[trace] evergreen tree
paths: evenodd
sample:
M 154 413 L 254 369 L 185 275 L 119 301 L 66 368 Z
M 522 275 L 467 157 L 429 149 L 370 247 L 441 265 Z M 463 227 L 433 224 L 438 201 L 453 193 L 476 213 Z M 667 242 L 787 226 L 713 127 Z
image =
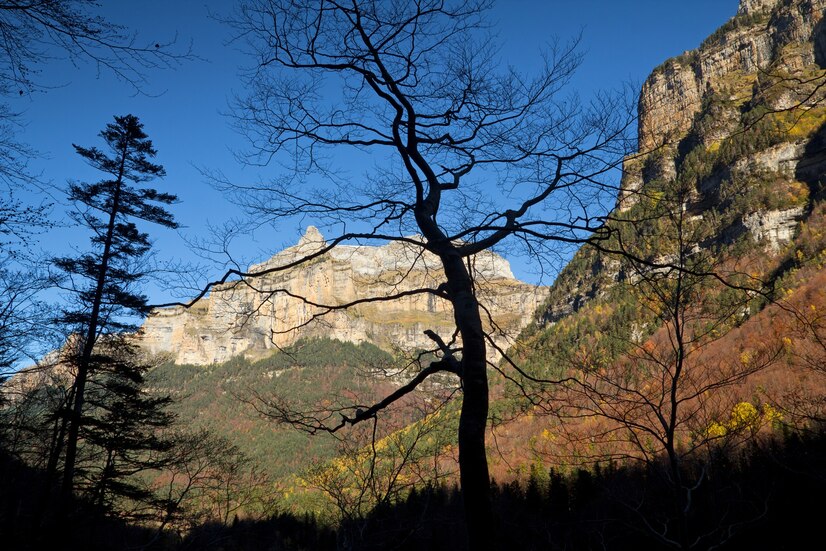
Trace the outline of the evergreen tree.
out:
M 62 492 L 65 499 L 73 488 L 79 435 L 86 403 L 86 386 L 91 374 L 108 366 L 109 373 L 120 373 L 119 395 L 123 398 L 128 386 L 121 383 L 140 374 L 134 363 L 119 361 L 111 352 L 112 346 L 96 346 L 99 342 L 114 345 L 117 335 L 137 329 L 128 318 L 147 314 L 147 298 L 135 288 L 146 275 L 140 268 L 140 262 L 150 250 L 151 244 L 147 234 L 139 231 L 133 220 L 150 222 L 169 228 L 176 228 L 177 224 L 164 206 L 175 202 L 177 197 L 145 186 L 146 182 L 165 175 L 163 167 L 149 160 L 157 154 L 137 117 L 129 115 L 115 118 L 100 134 L 106 145 L 105 150 L 74 145 L 76 152 L 94 168 L 106 174 L 106 178 L 95 183 L 71 182 L 68 188 L 68 198 L 77 208 L 73 217 L 75 221 L 91 230 L 91 250 L 78 256 L 54 259 L 55 266 L 64 273 L 75 298 L 74 307 L 65 309 L 59 321 L 71 329 L 73 336 L 69 342 L 69 362 L 75 367 L 75 378 L 67 417 L 68 425 L 66 440 Z
M 83 490 L 95 504 L 108 511 L 117 509 L 117 498 L 127 498 L 133 502 L 146 503 L 155 501 L 155 495 L 133 475 L 150 470 L 163 468 L 169 463 L 172 440 L 163 436 L 162 431 L 173 423 L 174 415 L 166 409 L 172 400 L 167 396 L 154 396 L 146 391 L 144 376 L 149 367 L 139 361 L 138 350 L 120 334 L 98 343 L 97 347 L 103 351 L 94 353 L 85 399 L 86 409 L 80 426 L 79 437 L 84 444 L 78 456 L 75 474 L 75 486 Z

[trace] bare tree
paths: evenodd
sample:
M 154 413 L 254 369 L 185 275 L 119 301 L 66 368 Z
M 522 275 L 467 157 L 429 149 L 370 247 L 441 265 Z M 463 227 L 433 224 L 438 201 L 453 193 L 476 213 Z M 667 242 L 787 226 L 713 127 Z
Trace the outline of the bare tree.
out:
M 334 515 L 340 522 L 348 525 L 345 530 L 357 538 L 361 537 L 369 521 L 365 519 L 374 508 L 399 502 L 412 487 L 435 483 L 452 473 L 447 465 L 453 439 L 450 433 L 450 415 L 425 403 L 419 406 L 422 410 L 421 420 L 408 424 L 397 425 L 382 437 L 378 432 L 378 422 L 376 418 L 355 428 L 346 437 L 339 440 L 336 457 L 332 460 L 315 462 L 304 477 L 309 486 L 322 492 L 334 506 Z
M 668 489 L 665 501 L 644 492 L 618 497 L 636 514 L 641 526 L 662 545 L 679 549 L 707 548 L 724 543 L 741 527 L 764 512 L 760 506 L 744 517 L 732 505 L 730 517 L 707 524 L 705 518 L 696 520 L 698 508 L 706 506 L 697 497 L 708 483 L 708 454 L 750 438 L 774 416 L 771 409 L 764 411 L 743 399 L 747 381 L 776 362 L 784 349 L 776 338 L 757 343 L 731 332 L 759 303 L 762 288 L 755 276 L 746 274 L 733 255 L 726 255 L 720 244 L 710 245 L 716 227 L 696 214 L 692 187 L 680 180 L 641 195 L 633 212 L 616 212 L 613 218 L 626 221 L 612 246 L 622 251 L 626 277 L 613 291 L 628 296 L 636 308 L 637 335 L 620 334 L 630 323 L 616 329 L 608 338 L 618 342 L 619 357 L 605 358 L 605 350 L 567 350 L 567 366 L 555 386 L 537 377 L 523 377 L 518 381 L 538 409 L 560 416 L 566 457 L 594 463 L 617 460 L 627 464 L 643 464 L 658 488 Z M 724 355 L 720 348 L 737 349 L 739 353 Z M 587 421 L 579 429 L 572 420 Z M 649 500 L 665 506 L 651 508 Z
M 600 95 L 585 103 L 563 91 L 580 62 L 575 43 L 550 45 L 532 79 L 503 66 L 485 15 L 490 3 L 483 0 L 422 0 L 417 2 L 256 0 L 244 2 L 233 23 L 250 48 L 256 64 L 247 80 L 251 93 L 239 101 L 234 119 L 253 145 L 247 162 L 280 166 L 283 176 L 271 182 L 247 186 L 215 177 L 261 223 L 310 218 L 333 230 L 335 237 L 285 265 L 267 267 L 252 273 L 234 269 L 208 287 L 232 279 L 256 289 L 257 278 L 312 261 L 344 242 L 397 241 L 410 248 L 417 263 L 435 259 L 437 285 L 403 292 L 394 287 L 348 304 L 319 304 L 300 296 L 313 319 L 360 303 L 394 301 L 405 296 L 428 295 L 450 303 L 456 327 L 454 336 L 430 333 L 438 359 L 424 366 L 386 399 L 334 413 L 283 412 L 282 419 L 310 431 L 335 431 L 370 419 L 438 373 L 452 375 L 463 396 L 458 433 L 460 474 L 470 545 L 477 550 L 494 544 L 485 439 L 488 413 L 488 344 L 494 330 L 475 291 L 483 272 L 473 264 L 477 254 L 497 247 L 534 256 L 538 270 L 601 228 L 602 217 L 615 203 L 614 170 L 632 143 L 627 133 L 634 117 L 624 96 Z M 338 163 L 345 155 L 363 159 L 377 168 L 362 178 L 349 178 Z M 272 297 L 284 290 L 267 288 Z
M 35 0 L 31 1 L 3 0 L 0 6 L 0 96 L 25 95 L 60 84 L 41 76 L 39 69 L 43 64 L 55 60 L 62 60 L 75 65 L 86 63 L 94 64 L 100 72 L 107 72 L 131 86 L 136 93 L 143 93 L 148 85 L 148 72 L 157 69 L 171 68 L 192 57 L 190 50 L 177 48 L 174 40 L 145 39 L 140 43 L 135 33 L 98 15 L 101 3 L 97 0 Z M 27 168 L 28 161 L 38 153 L 15 139 L 19 118 L 6 104 L 0 106 L 0 181 L 8 185 L 10 191 L 22 181 L 33 181 L 32 176 Z M 0 215 L 0 234 L 7 228 L 6 220 Z M 4 197 L 0 202 L 0 213 L 8 204 Z
M 0 266 L 0 380 L 15 367 L 18 361 L 29 355 L 28 346 L 31 334 L 39 328 L 41 324 L 43 311 L 42 305 L 37 298 L 38 293 L 42 290 L 42 286 L 32 282 L 30 275 L 15 269 L 4 269 Z
M 5 132 L 0 112 L 0 186 L 8 188 L 0 199 L 0 378 L 15 367 L 18 362 L 33 355 L 29 349 L 33 340 L 30 336 L 38 332 L 43 337 L 42 326 L 36 331 L 40 321 L 45 318 L 43 304 L 38 298 L 40 292 L 47 284 L 30 251 L 36 240 L 37 234 L 50 226 L 44 215 L 48 209 L 48 204 L 28 204 L 16 197 L 12 184 L 17 177 L 27 179 L 24 168 L 18 164 L 17 152 L 4 151 L 5 143 L 14 148 L 19 147 Z
M 228 524 L 237 513 L 249 517 L 258 516 L 265 518 L 274 512 L 274 487 L 268 475 L 258 470 L 244 454 L 227 440 L 216 436 L 205 430 L 195 432 L 182 432 L 173 436 L 174 445 L 165 467 L 159 471 L 151 485 L 157 498 L 154 508 L 159 536 L 167 526 L 172 526 L 178 533 L 183 533 L 204 522 L 216 521 Z
M 129 84 L 138 92 L 147 85 L 146 70 L 174 66 L 188 54 L 172 50 L 175 41 L 151 39 L 139 42 L 137 36 L 126 28 L 106 20 L 96 13 L 100 8 L 99 0 L 37 0 L 31 1 L 3 0 L 0 4 L 0 35 L 4 39 L 0 43 L 0 93 L 22 95 L 44 87 L 44 82 L 38 75 L 38 66 L 49 60 L 64 57 L 71 63 L 90 62 L 102 70 L 109 71 L 119 79 Z

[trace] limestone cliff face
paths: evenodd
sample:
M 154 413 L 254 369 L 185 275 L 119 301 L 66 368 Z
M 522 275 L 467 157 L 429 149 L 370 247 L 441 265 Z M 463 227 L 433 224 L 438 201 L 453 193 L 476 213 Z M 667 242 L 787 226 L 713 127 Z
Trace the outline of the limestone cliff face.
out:
M 711 148 L 719 145 L 721 141 L 742 129 L 742 113 L 758 107 L 771 110 L 788 109 L 796 105 L 814 107 L 823 102 L 823 70 L 826 65 L 826 28 L 823 17 L 826 10 L 826 0 L 741 0 L 737 15 L 705 40 L 699 48 L 667 61 L 653 71 L 642 87 L 639 100 L 639 153 L 626 160 L 619 208 L 626 208 L 635 202 L 633 193 L 652 180 L 676 178 L 680 157 L 693 147 L 700 146 Z M 810 136 L 800 134 L 799 139 L 752 153 L 752 158 L 739 159 L 733 170 L 742 175 L 763 171 L 773 171 L 794 179 Z M 698 193 L 716 192 L 722 174 L 701 183 Z M 771 214 L 781 224 L 789 223 Z
M 626 159 L 618 207 L 625 210 L 636 202 L 634 193 L 651 181 L 672 179 L 677 176 L 680 160 L 693 147 L 713 148 L 743 128 L 742 113 L 755 109 L 782 110 L 797 106 L 807 109 L 823 106 L 824 69 L 826 65 L 826 26 L 824 22 L 826 0 L 741 0 L 737 15 L 707 38 L 699 48 L 667 61 L 653 71 L 642 87 L 639 100 L 639 153 Z M 798 137 L 753 153 L 739 160 L 724 173 L 717 171 L 698 185 L 698 195 L 711 196 L 719 191 L 721 180 L 733 177 L 747 178 L 770 171 L 790 180 L 807 180 L 824 166 L 823 159 L 814 159 L 813 152 L 806 150 L 813 137 L 805 132 L 798 132 Z M 781 208 L 773 211 L 748 213 L 741 222 L 757 241 L 764 240 L 774 249 L 793 236 L 793 229 L 803 213 L 801 208 Z
M 812 71 L 826 67 L 826 30 L 823 18 L 826 0 L 741 0 L 737 15 L 695 49 L 667 61 L 653 71 L 642 87 L 639 99 L 639 153 L 630 157 L 625 164 L 619 204 L 622 209 L 631 206 L 635 200 L 633 194 L 643 186 L 645 181 L 674 178 L 676 174 L 677 147 L 692 130 L 707 147 L 736 130 L 743 102 L 754 104 L 761 103 L 772 109 L 783 109 L 806 99 L 817 84 L 812 78 Z M 705 115 L 702 128 L 698 128 L 699 119 Z
M 215 287 L 209 296 L 187 309 L 181 307 L 157 310 L 146 319 L 140 339 L 142 347 L 153 354 L 169 354 L 176 363 L 205 364 L 224 361 L 239 355 L 256 358 L 304 337 L 326 337 L 357 343 L 368 341 L 387 349 L 431 348 L 433 343 L 422 333 L 430 328 L 448 340 L 454 328 L 449 302 L 428 293 L 404 294 L 422 288 L 435 289 L 443 279 L 438 259 L 411 243 L 394 242 L 383 246 L 340 246 L 301 265 L 282 270 L 278 268 L 319 251 L 327 243 L 315 227 L 310 227 L 296 245 L 286 249 L 265 262 L 250 267 L 249 272 L 272 271 L 245 284 L 236 282 Z M 506 260 L 492 252 L 485 252 L 472 259 L 480 298 L 504 333 L 515 336 L 529 320 L 547 295 L 547 289 L 515 280 Z M 345 309 L 334 308 L 368 297 L 386 297 L 399 294 L 406 295 L 393 300 L 361 303 Z M 504 337 L 498 337 L 500 345 L 507 347 L 509 343 Z
M 821 24 L 826 0 L 814 0 L 787 2 L 780 0 L 742 0 L 737 16 L 706 40 L 701 47 L 666 62 L 652 73 L 641 90 L 639 112 L 639 139 L 641 151 L 649 151 L 685 134 L 702 108 L 704 99 L 710 91 L 718 90 L 729 84 L 732 76 L 755 75 L 762 71 L 769 72 L 774 64 L 781 63 L 785 71 L 792 71 L 821 62 L 820 51 L 823 31 Z
M 696 189 L 684 207 L 696 218 L 720 225 L 717 242 L 728 243 L 747 235 L 756 246 L 777 254 L 795 235 L 811 201 L 821 196 L 826 160 L 826 0 L 741 0 L 737 14 L 697 47 L 655 68 L 641 88 L 638 109 L 638 152 L 625 160 L 617 210 L 626 213 L 638 203 L 640 190 L 654 189 L 679 179 L 696 179 Z M 550 324 L 577 311 L 584 303 L 601 296 L 624 276 L 620 263 L 584 247 L 557 279 L 540 319 Z

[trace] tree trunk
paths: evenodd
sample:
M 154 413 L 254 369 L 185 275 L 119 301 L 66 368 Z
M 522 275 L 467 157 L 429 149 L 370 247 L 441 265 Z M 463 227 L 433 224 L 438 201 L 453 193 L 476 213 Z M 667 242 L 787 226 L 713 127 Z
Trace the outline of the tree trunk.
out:
M 97 276 L 96 287 L 80 360 L 78 364 L 75 382 L 75 398 L 73 406 L 66 445 L 65 466 L 61 494 L 65 505 L 72 492 L 78 439 L 84 401 L 85 388 L 92 356 L 97 336 L 101 304 L 108 275 L 108 266 L 112 255 L 111 251 L 117 219 L 120 209 L 121 187 L 125 170 L 128 143 L 124 142 L 121 154 L 119 171 L 115 186 L 101 261 Z
M 463 391 L 463 398 L 458 434 L 460 478 L 470 549 L 475 550 L 495 548 L 495 534 L 490 496 L 490 482 L 485 441 L 489 402 L 486 357 L 486 346 L 479 308 L 472 281 L 462 258 L 455 254 L 441 256 L 448 283 L 449 294 L 454 310 L 454 318 L 462 338 L 461 376 Z

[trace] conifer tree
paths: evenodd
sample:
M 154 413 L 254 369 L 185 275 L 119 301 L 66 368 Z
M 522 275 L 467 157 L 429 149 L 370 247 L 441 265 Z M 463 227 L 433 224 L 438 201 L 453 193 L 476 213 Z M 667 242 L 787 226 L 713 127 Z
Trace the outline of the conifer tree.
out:
M 150 161 L 157 154 L 137 117 L 127 115 L 116 118 L 99 134 L 107 146 L 103 149 L 74 146 L 76 151 L 92 167 L 107 175 L 97 183 L 71 182 L 68 188 L 68 199 L 76 206 L 75 221 L 91 230 L 91 250 L 78 256 L 54 259 L 55 266 L 65 274 L 68 288 L 75 295 L 74 307 L 65 309 L 59 321 L 71 330 L 69 359 L 75 370 L 75 377 L 69 406 L 62 490 L 65 499 L 72 491 L 80 430 L 86 399 L 86 386 L 91 374 L 113 363 L 113 355 L 104 346 L 96 347 L 99 343 L 136 329 L 128 318 L 147 313 L 147 299 L 136 287 L 146 275 L 140 268 L 140 262 L 150 250 L 151 244 L 147 234 L 139 230 L 134 221 L 139 220 L 171 228 L 178 227 L 172 216 L 163 206 L 176 202 L 177 196 L 144 186 L 147 182 L 166 175 L 163 167 Z
M 145 373 L 151 367 L 140 361 L 138 348 L 129 342 L 124 335 L 107 336 L 106 340 L 99 342 L 93 356 L 96 360 L 89 374 L 85 396 L 85 411 L 81 420 L 79 438 L 84 443 L 82 451 L 78 454 L 75 471 L 75 488 L 82 490 L 97 506 L 109 511 L 117 508 L 118 498 L 126 498 L 133 503 L 156 503 L 155 494 L 141 481 L 133 476 L 141 472 L 165 468 L 171 459 L 172 439 L 164 435 L 163 430 L 173 423 L 175 416 L 166 408 L 172 401 L 169 396 L 156 396 L 146 390 Z

